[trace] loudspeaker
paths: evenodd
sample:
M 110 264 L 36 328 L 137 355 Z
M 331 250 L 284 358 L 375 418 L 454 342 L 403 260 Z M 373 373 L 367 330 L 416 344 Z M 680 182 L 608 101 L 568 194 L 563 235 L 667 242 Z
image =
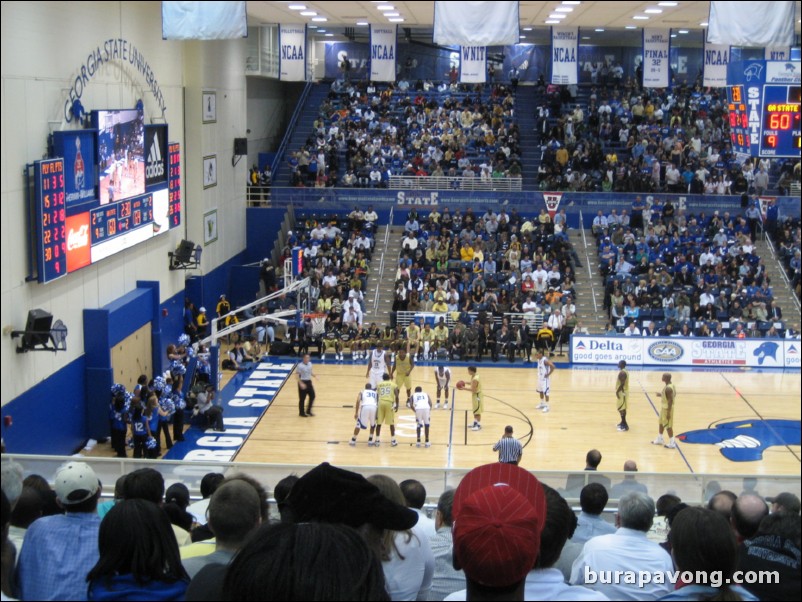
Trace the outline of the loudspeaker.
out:
M 240 156 L 244 156 L 248 154 L 247 146 L 247 138 L 234 138 L 234 155 Z
M 177 262 L 182 263 L 187 263 L 191 261 L 194 251 L 196 245 L 192 242 L 187 240 L 182 240 L 174 254 L 174 258 Z
M 23 346 L 27 348 L 32 348 L 36 345 L 43 345 L 48 344 L 53 320 L 52 314 L 40 309 L 29 310 L 25 329 L 26 333 L 24 336 Z M 35 334 L 27 334 L 27 333 L 35 332 Z

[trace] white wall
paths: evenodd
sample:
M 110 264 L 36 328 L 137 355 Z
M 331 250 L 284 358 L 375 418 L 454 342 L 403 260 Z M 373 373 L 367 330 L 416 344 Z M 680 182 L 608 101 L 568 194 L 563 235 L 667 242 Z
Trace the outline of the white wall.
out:
M 285 132 L 284 128 L 291 117 L 304 86 L 304 82 L 281 82 L 275 79 L 257 76 L 247 77 L 247 128 L 251 132 L 247 134 L 248 142 L 248 165 L 256 164 L 259 152 L 268 152 L 277 150 L 281 143 Z
M 245 136 L 244 41 L 202 42 L 162 41 L 160 2 L 3 2 L 2 7 L 2 57 L 0 182 L 2 235 L 0 241 L 3 262 L 0 274 L 0 327 L 22 329 L 29 309 L 42 308 L 64 322 L 68 328 L 67 352 L 15 354 L 16 343 L 5 335 L 0 339 L 0 349 L 4 375 L 0 387 L 0 399 L 3 405 L 84 354 L 82 309 L 101 307 L 135 288 L 137 280 L 158 280 L 161 284 L 161 302 L 184 290 L 184 272 L 169 272 L 167 254 L 185 237 L 202 242 L 202 215 L 208 208 L 219 207 L 219 241 L 206 249 L 203 259 L 204 274 L 242 250 L 245 244 L 244 201 L 245 164 L 234 170 L 230 167 L 234 136 Z M 74 127 L 64 122 L 64 105 L 69 89 L 92 50 L 113 38 L 125 39 L 137 47 L 148 62 L 164 95 L 170 140 L 182 142 L 184 173 L 183 227 L 48 284 L 28 283 L 26 220 L 23 166 L 44 156 L 49 132 Z M 146 122 L 161 113 L 143 76 L 123 60 L 105 63 L 87 86 L 81 99 L 86 110 L 133 107 L 139 98 L 144 101 Z M 201 128 L 200 97 L 202 88 L 218 90 L 218 123 Z M 203 154 L 218 153 L 218 187 L 204 191 L 199 177 Z

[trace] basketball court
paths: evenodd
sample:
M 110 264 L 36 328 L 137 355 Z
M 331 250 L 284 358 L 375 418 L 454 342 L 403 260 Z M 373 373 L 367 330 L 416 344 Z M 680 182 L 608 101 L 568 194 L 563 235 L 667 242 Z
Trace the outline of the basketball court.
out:
M 570 471 L 583 470 L 585 453 L 594 447 L 604 454 L 600 470 L 620 471 L 626 460 L 635 460 L 641 472 L 742 475 L 798 475 L 800 470 L 800 375 L 799 371 L 719 370 L 672 371 L 677 393 L 674 427 L 676 436 L 695 430 L 702 439 L 714 428 L 726 428 L 727 448 L 745 450 L 761 459 L 744 461 L 727 458 L 716 444 L 677 440 L 678 449 L 673 450 L 650 444 L 657 433 L 662 371 L 630 369 L 629 432 L 618 432 L 614 390 L 617 370 L 590 366 L 570 368 L 561 364 L 551 378 L 551 412 L 535 411 L 537 376 L 535 367 L 502 368 L 486 363 L 477 364 L 486 397 L 481 432 L 471 431 L 470 392 L 457 390 L 452 410 L 431 410 L 431 448 L 416 447 L 414 412 L 404 406 L 404 391 L 397 416 L 397 447 L 391 447 L 388 426 L 383 427 L 381 448 L 367 447 L 367 430 L 360 433 L 355 448 L 347 445 L 354 430 L 354 403 L 365 382 L 365 362 L 314 363 L 316 377 L 315 417 L 298 417 L 298 393 L 294 374 L 287 380 L 236 456 L 237 462 L 266 462 L 284 464 L 316 464 L 323 461 L 345 466 L 431 468 L 469 468 L 498 459 L 492 447 L 509 424 L 525 447 L 521 466 L 529 470 Z M 417 366 L 412 373 L 413 388 L 420 385 L 435 400 L 434 366 Z M 452 382 L 469 379 L 465 363 L 452 366 Z

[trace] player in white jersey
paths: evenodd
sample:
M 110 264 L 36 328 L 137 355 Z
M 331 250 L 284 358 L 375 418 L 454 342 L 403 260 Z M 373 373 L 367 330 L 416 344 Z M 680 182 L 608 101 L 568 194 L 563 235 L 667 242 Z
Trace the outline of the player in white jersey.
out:
M 382 341 L 378 341 L 376 348 L 369 354 L 369 358 L 366 376 L 370 381 L 371 388 L 375 390 L 378 385 L 383 379 L 384 372 L 390 372 L 389 359 L 384 349 L 384 345 Z
M 536 351 L 536 358 L 538 374 L 538 385 L 537 390 L 540 396 L 540 403 L 535 407 L 545 413 L 549 411 L 550 381 L 550 375 L 556 370 L 556 366 L 545 355 L 542 349 Z
M 378 402 L 377 393 L 368 382 L 364 390 L 359 393 L 357 398 L 354 416 L 356 420 L 356 424 L 353 435 L 349 443 L 350 446 L 355 446 L 357 436 L 361 430 L 370 429 L 369 433 L 368 446 L 373 446 L 373 437 L 376 427 L 377 422 L 376 418 L 377 414 Z
M 429 439 L 430 423 L 430 415 L 432 404 L 430 397 L 427 393 L 422 392 L 422 387 L 417 386 L 411 398 L 411 403 L 416 415 L 417 437 L 416 447 L 421 447 L 421 428 L 423 427 L 425 431 L 425 447 L 431 447 Z
M 439 409 L 440 405 L 441 392 L 444 392 L 444 398 L 445 402 L 443 408 L 447 410 L 449 407 L 449 386 L 451 377 L 451 373 L 449 368 L 440 364 L 435 371 L 435 376 L 437 384 L 437 399 L 435 409 Z

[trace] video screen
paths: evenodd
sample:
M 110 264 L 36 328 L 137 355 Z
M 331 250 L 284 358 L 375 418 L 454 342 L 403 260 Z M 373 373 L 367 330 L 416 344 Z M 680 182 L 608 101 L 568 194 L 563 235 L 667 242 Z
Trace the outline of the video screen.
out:
M 102 205 L 145 193 L 144 131 L 144 115 L 142 111 L 134 110 L 101 110 L 93 112 L 93 125 L 98 131 L 99 197 Z

